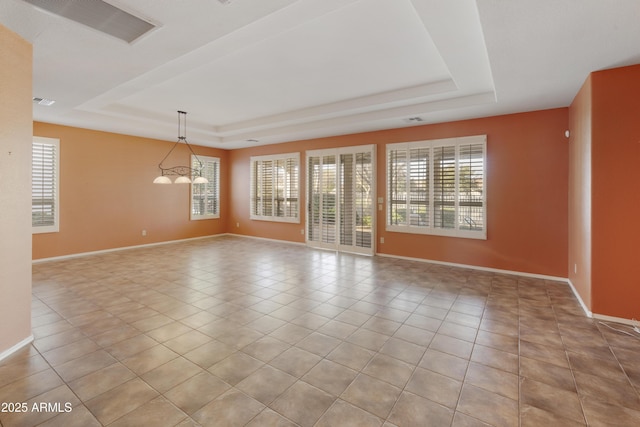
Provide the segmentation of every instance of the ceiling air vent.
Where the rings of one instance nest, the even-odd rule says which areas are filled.
[[[415,123],[424,122],[424,119],[420,117],[416,116],[417,117],[412,117],[403,119],[405,123],[409,123],[411,124]]]
[[[33,102],[39,105],[48,106],[50,106],[54,104],[55,102],[56,101],[44,98],[37,97],[33,97]]]
[[[150,23],[101,0],[23,0],[32,5],[49,12],[77,22],[94,29],[130,43],[155,27],[154,25]]]

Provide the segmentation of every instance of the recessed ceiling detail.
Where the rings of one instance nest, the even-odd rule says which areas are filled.
[[[613,7],[600,0],[518,1],[506,8],[504,0],[271,0],[267,1],[225,0],[162,1],[146,0],[3,0],[0,4],[0,22],[34,44],[33,92],[57,100],[53,108],[34,108],[34,120],[161,139],[173,134],[175,110],[189,111],[191,144],[234,148],[568,106],[590,71],[640,62],[638,47],[640,4],[637,0],[618,0]],[[153,31],[122,36],[136,43],[122,43],[64,17],[63,4],[74,7],[103,7],[110,10],[93,17],[102,22],[113,10],[135,12],[137,19],[158,24]],[[103,31],[100,22],[86,25]]]
[[[106,2],[101,0],[24,0],[24,1],[44,10],[79,23],[101,32],[120,39],[130,43],[137,39],[154,28],[154,25]]]

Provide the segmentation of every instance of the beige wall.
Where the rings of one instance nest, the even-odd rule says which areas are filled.
[[[33,259],[49,258],[96,251],[213,235],[226,232],[227,202],[222,202],[220,219],[190,220],[190,186],[177,184],[165,185],[152,184],[153,179],[160,173],[157,166],[175,142],[170,142],[99,131],[35,122],[33,128],[33,135],[60,139],[60,231],[55,233],[34,234],[33,239]],[[198,146],[193,146],[195,154],[220,158],[221,200],[226,201],[227,197],[228,151]],[[167,165],[188,165],[190,153],[184,144],[179,144],[167,161]],[[142,237],[142,230],[146,230],[147,235]]]
[[[303,208],[299,224],[249,220],[249,158],[254,155],[299,152],[301,160],[301,206],[305,206],[305,156],[307,150],[370,144],[377,146],[377,196],[386,198],[385,147],[389,143],[482,134],[487,134],[487,178],[488,240],[479,240],[388,232],[385,228],[385,210],[378,212],[377,233],[386,242],[377,246],[377,253],[419,258],[567,278],[567,243],[568,145],[563,133],[568,125],[568,108],[558,109],[407,128],[340,136],[229,151],[195,146],[198,154],[221,157],[221,217],[215,220],[189,221],[189,186],[152,184],[158,163],[174,143],[119,134],[34,122],[33,135],[60,139],[61,155],[60,232],[33,235],[33,260],[231,232],[246,235],[304,243],[305,213]],[[178,155],[188,162],[187,147],[181,146]],[[145,238],[140,235],[143,228],[149,233]]]
[[[588,310],[592,311],[591,288],[591,178],[592,173],[591,158],[591,78],[588,78],[574,99],[569,109],[569,127],[570,131],[569,146],[569,229],[568,264],[569,279],[580,296]]]
[[[0,358],[7,355],[9,350],[31,337],[31,196],[32,86],[32,47],[27,41],[0,25],[0,97],[0,295]]]
[[[307,150],[373,144],[377,146],[377,196],[386,200],[386,144],[400,142],[487,134],[487,240],[468,239],[392,232],[385,230],[386,206],[377,214],[377,238],[383,237],[386,243],[377,245],[377,253],[560,277],[567,277],[567,241],[568,145],[564,133],[568,125],[568,108],[556,109],[462,121],[293,142],[231,151],[229,160],[231,169],[228,231],[234,233],[303,243],[306,237],[299,232],[305,227],[305,158]],[[250,156],[299,152],[301,161],[300,224],[280,223],[250,220],[249,215]]]

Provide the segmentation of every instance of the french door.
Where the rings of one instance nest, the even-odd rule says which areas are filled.
[[[307,151],[307,245],[314,247],[373,255],[375,240],[375,153],[373,145],[324,150]]]

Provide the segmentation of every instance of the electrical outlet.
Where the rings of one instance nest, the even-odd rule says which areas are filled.
[[[300,232],[301,235],[304,235],[305,234],[305,230],[303,229],[301,229]]]
[[[238,228],[240,227],[240,223],[238,221],[236,224],[237,229]]]
[[[145,237],[147,236],[147,230],[142,230],[141,233],[142,236]]]
[[[384,242],[384,237],[380,237],[380,243],[383,244]]]
[[[577,274],[577,264],[574,264],[574,273]]]

